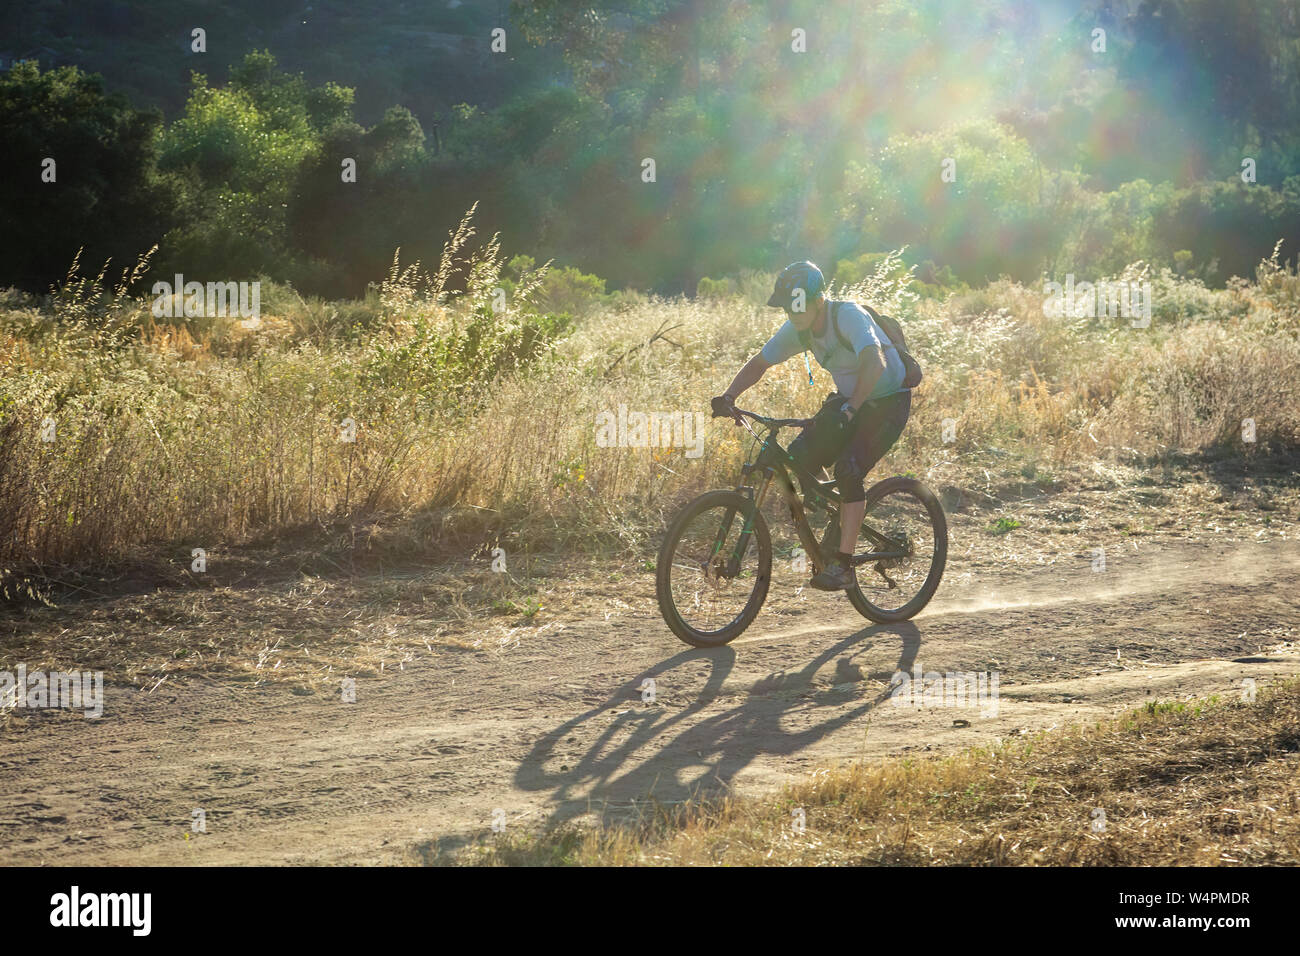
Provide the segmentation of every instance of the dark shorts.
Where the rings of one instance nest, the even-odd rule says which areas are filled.
[[[865,497],[865,478],[896,442],[902,433],[910,414],[911,391],[903,391],[880,399],[863,403],[849,429],[847,438],[830,430],[835,427],[825,420],[830,410],[839,407],[845,399],[839,395],[830,395],[810,427],[790,444],[789,451],[803,467],[816,474],[820,467],[833,465],[835,479],[843,500],[847,502],[863,501]]]
[[[911,391],[903,391],[875,401],[863,403],[852,426],[851,436],[835,462],[834,472],[838,488],[845,502],[863,501],[865,497],[865,477],[879,462],[898,440],[909,418]]]

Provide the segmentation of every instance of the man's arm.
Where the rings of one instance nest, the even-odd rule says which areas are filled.
[[[742,393],[758,382],[771,364],[766,361],[760,353],[754,355],[737,374],[724,394],[730,397],[733,401]]]

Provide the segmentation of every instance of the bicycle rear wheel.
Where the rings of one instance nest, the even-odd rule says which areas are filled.
[[[732,641],[752,623],[767,596],[771,575],[772,552],[769,531],[763,516],[751,499],[735,491],[711,491],[690,502],[670,524],[659,553],[656,583],[657,598],[665,622],[680,639],[695,647],[717,647]],[[744,530],[752,531],[743,553],[736,557],[736,547]]]
[[[857,546],[857,557],[869,553],[889,553],[891,557],[865,561],[857,567],[856,584],[846,592],[851,603],[863,616],[878,623],[892,623],[910,619],[927,605],[936,591],[945,569],[948,540],[946,518],[937,497],[925,485],[913,478],[893,477],[878,483],[866,493],[866,511]]]

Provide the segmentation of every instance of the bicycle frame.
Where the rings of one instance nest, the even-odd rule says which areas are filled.
[[[810,420],[775,420],[737,410],[768,428],[767,434],[760,434],[743,418],[737,419],[761,445],[753,462],[747,463],[742,467],[742,476],[759,475],[759,486],[741,484],[734,489],[755,503],[754,512],[760,510],[774,480],[786,503],[803,549],[812,561],[815,573],[823,569],[821,546],[808,522],[804,507],[791,476],[791,470],[808,480],[807,487],[828,504],[828,511],[839,517],[838,507],[844,503],[834,480],[823,480],[805,470],[776,439],[781,426],[806,426]],[[866,536],[875,548],[884,548],[854,555],[850,563],[855,566],[886,559],[906,557],[906,552],[898,542],[864,524],[860,533]],[[753,521],[747,518],[724,571],[731,577],[738,572],[753,537]],[[729,507],[715,539],[712,554],[715,558],[722,549],[734,521],[735,510]]]

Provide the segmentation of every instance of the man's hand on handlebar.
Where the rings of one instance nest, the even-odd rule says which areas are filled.
[[[832,409],[829,413],[829,417],[837,429],[842,432],[849,428],[856,410],[854,408],[850,402],[844,401],[839,406]]]
[[[711,399],[712,417],[725,417],[732,418],[739,424],[741,420],[740,416],[736,408],[734,398],[728,394],[721,395]]]

